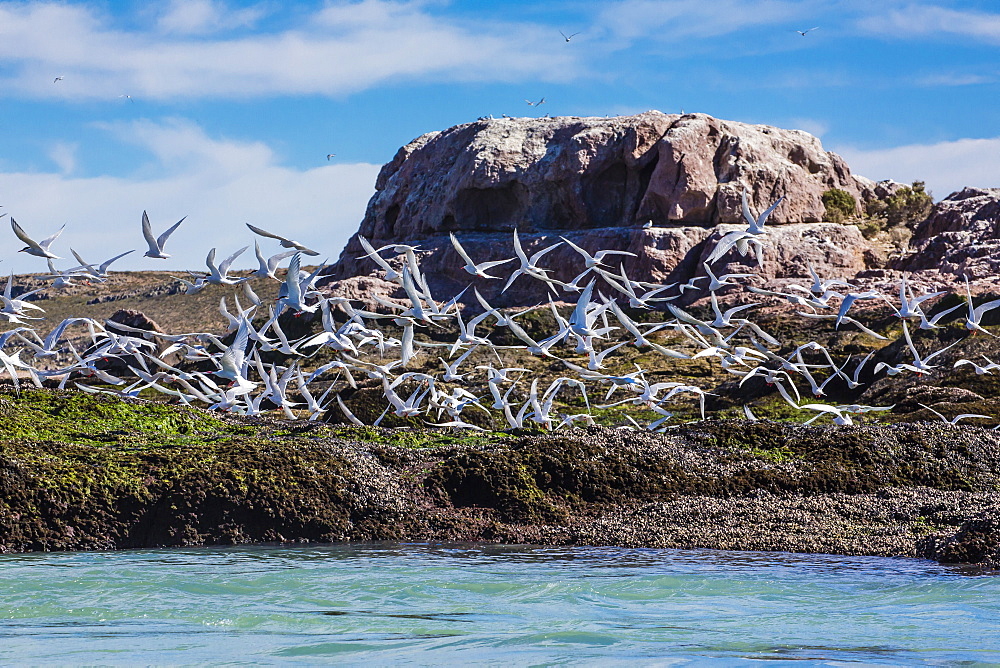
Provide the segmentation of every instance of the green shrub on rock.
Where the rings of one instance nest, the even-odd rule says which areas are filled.
[[[912,227],[927,218],[933,206],[933,199],[930,193],[926,191],[924,181],[913,181],[912,186],[904,186],[895,194],[884,200],[872,200],[866,203],[866,212],[871,217],[886,218],[886,228],[904,225],[908,227]]]
[[[830,222],[839,223],[843,222],[848,217],[855,215],[856,211],[856,201],[854,197],[846,191],[834,188],[826,191],[822,194],[822,199],[826,212],[826,220]]]

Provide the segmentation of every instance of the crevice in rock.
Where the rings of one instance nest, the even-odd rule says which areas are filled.
[[[713,169],[718,183],[726,183],[732,180],[733,175],[728,160],[738,146],[738,140],[731,137],[726,137],[721,140],[713,156]]]
[[[582,187],[582,197],[585,206],[590,215],[583,228],[611,227],[621,223],[626,207],[626,190],[628,170],[623,160],[612,164],[593,177],[584,177]]]
[[[455,222],[460,223],[462,230],[481,231],[503,231],[512,230],[523,216],[523,186],[517,183],[511,182],[498,187],[485,189],[469,188],[460,191],[455,198],[452,226],[449,230],[460,229]]]
[[[654,146],[651,150],[653,156],[649,163],[640,169],[638,173],[638,187],[637,192],[632,210],[632,219],[637,220],[640,216],[640,208],[645,200],[648,189],[653,175],[659,163],[660,158],[658,149]],[[649,217],[653,219],[655,224],[661,224],[665,221],[660,220],[661,216],[650,214]]]
[[[400,206],[397,202],[389,206],[385,214],[385,227],[389,232],[391,234],[397,234],[398,232],[396,225],[400,211]]]

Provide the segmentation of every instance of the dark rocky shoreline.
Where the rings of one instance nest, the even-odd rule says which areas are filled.
[[[270,542],[403,541],[452,541],[762,550],[915,557],[1000,568],[1000,435],[987,429],[931,423],[844,427],[719,420],[688,424],[663,435],[600,427],[550,434],[531,432],[509,434],[376,429],[218,416],[199,410],[71,392],[32,391],[0,397],[0,417],[6,426],[0,436],[0,552],[106,549]]]

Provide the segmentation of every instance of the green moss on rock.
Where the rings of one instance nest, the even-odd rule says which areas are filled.
[[[557,434],[525,430],[505,434],[354,427],[227,416],[104,395],[34,390],[0,396],[6,428],[0,434],[0,551],[91,549],[281,541],[396,540],[487,540],[549,542],[600,542],[602,518],[618,517],[612,535],[623,544],[662,544],[667,538],[658,526],[644,525],[638,507],[682,508],[685,520],[715,536],[694,544],[742,549],[836,549],[836,539],[825,533],[797,542],[777,533],[760,538],[750,525],[725,529],[739,517],[705,514],[702,508],[735,508],[763,494],[823,506],[856,534],[844,547],[857,551],[859,535],[877,534],[887,521],[878,494],[910,505],[899,513],[906,536],[876,549],[914,553],[917,540],[930,541],[940,559],[997,560],[992,525],[959,525],[980,516],[990,519],[1000,480],[1000,435],[982,428],[929,425],[834,427],[717,419],[683,426],[664,435],[596,427]],[[876,515],[860,516],[852,498],[863,498]]]

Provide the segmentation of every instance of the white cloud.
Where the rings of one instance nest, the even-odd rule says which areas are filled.
[[[76,157],[76,153],[79,145],[75,143],[57,142],[51,146],[48,154],[50,159],[59,167],[60,171],[63,175],[70,175],[75,171],[77,162]]]
[[[154,167],[171,170],[177,173],[208,172],[216,179],[227,179],[234,174],[263,169],[274,162],[275,156],[268,146],[260,142],[241,142],[209,139],[200,127],[187,120],[178,118],[167,118],[157,122],[145,120],[123,123],[103,123],[97,125],[124,142],[132,143],[149,151],[156,159]]]
[[[259,6],[237,9],[231,9],[223,3],[212,0],[172,0],[157,20],[159,30],[166,33],[192,35],[210,33],[225,29],[251,26],[266,14],[264,7]]]
[[[924,75],[916,79],[916,84],[924,86],[967,86],[994,83],[996,80],[996,75],[986,75],[967,73],[954,72],[952,73],[941,73]]]
[[[859,26],[864,31],[888,37],[906,38],[932,36],[939,37],[946,35],[968,37],[992,43],[1000,43],[1000,14],[975,11],[963,11],[932,5],[925,6],[912,4],[898,9],[875,12],[859,20]]]
[[[909,145],[885,149],[868,150],[846,147],[833,149],[846,159],[853,172],[877,180],[890,179],[908,184],[915,180],[923,180],[937,200],[966,186],[981,187],[1000,187],[1000,137],[981,139],[964,139],[927,145]]]
[[[806,118],[793,118],[790,122],[790,127],[804,131],[816,137],[821,138],[829,131],[829,124],[821,120]]]
[[[113,99],[126,92],[138,99],[168,99],[180,97],[246,97],[264,95],[313,94],[338,95],[367,89],[392,80],[430,78],[439,81],[521,81],[527,78],[562,82],[575,75],[577,55],[552,37],[550,28],[535,25],[491,22],[461,23],[429,13],[426,3],[365,0],[359,3],[333,2],[316,12],[297,17],[297,24],[280,32],[259,32],[211,38],[116,28],[109,18],[83,6],[42,2],[0,3],[0,40],[5,45],[0,57],[0,86],[11,96]],[[235,22],[232,10],[204,0],[190,9],[182,2],[163,27],[182,33],[200,31]],[[53,71],[66,77],[58,86],[52,86]]]
[[[185,215],[189,218],[171,238],[166,250],[175,257],[162,262],[131,255],[115,267],[143,269],[203,269],[205,254],[215,245],[224,256],[248,243],[252,246],[236,265],[243,267],[253,266],[253,236],[245,227],[246,221],[300,240],[335,260],[350,234],[356,231],[374,187],[379,165],[367,164],[326,165],[302,171],[279,165],[268,146],[209,137],[198,127],[186,121],[174,119],[158,123],[148,122],[108,127],[113,134],[134,137],[155,159],[138,171],[140,175],[127,178],[103,176],[79,178],[53,173],[0,173],[0,187],[6,211],[36,237],[46,237],[65,222],[68,228],[52,247],[59,256],[68,257],[70,247],[96,262],[131,248],[146,250],[140,232],[141,211],[147,210],[155,229],[163,229]],[[13,252],[13,243],[8,243],[3,258],[3,271],[27,272],[44,271],[44,262]],[[279,252],[277,244],[260,240],[264,251]]]
[[[814,15],[820,3],[812,1],[760,0],[720,0],[709,2],[702,0],[625,0],[606,5],[597,22],[615,35],[630,40],[647,35],[666,42],[686,38],[706,38],[724,35],[752,26],[782,23]]]

